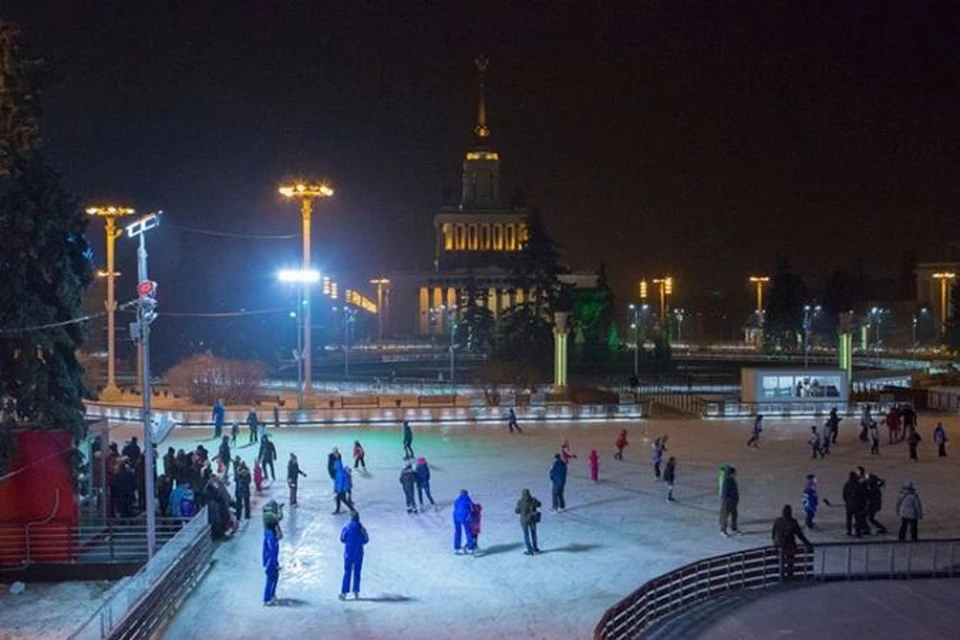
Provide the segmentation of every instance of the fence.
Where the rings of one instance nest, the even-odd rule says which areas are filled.
[[[122,583],[100,610],[95,613],[82,628],[71,636],[71,640],[130,640],[150,637],[165,624],[170,615],[178,608],[209,567],[213,548],[205,506],[193,519],[188,522],[135,574]]]
[[[657,622],[690,609],[696,604],[719,595],[777,585],[787,579],[778,551],[773,547],[763,547],[697,561],[649,581],[605,612],[594,631],[594,640],[623,640],[638,637]],[[816,581],[926,578],[956,576],[955,553],[960,539],[922,541],[906,544],[891,541],[847,544],[833,543],[819,545],[811,551],[797,550],[792,579]]]

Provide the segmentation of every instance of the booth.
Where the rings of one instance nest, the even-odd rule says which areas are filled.
[[[849,396],[849,380],[847,372],[838,368],[799,368],[795,369],[783,368],[742,368],[741,373],[741,402],[751,404],[771,404],[778,403],[801,404],[846,404]]]

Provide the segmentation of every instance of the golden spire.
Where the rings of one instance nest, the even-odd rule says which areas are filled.
[[[477,120],[477,124],[474,129],[474,133],[479,141],[485,142],[490,134],[490,130],[487,124],[487,119],[485,101],[486,72],[489,65],[489,59],[484,55],[482,55],[474,61],[478,71],[479,91],[479,99]]]

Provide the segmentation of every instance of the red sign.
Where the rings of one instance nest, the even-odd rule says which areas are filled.
[[[137,291],[139,296],[143,297],[150,296],[154,294],[156,290],[156,282],[147,280],[139,283],[137,287]]]

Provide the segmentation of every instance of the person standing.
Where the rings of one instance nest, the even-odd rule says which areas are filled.
[[[860,432],[858,436],[860,440],[865,442],[868,441],[868,433],[869,425],[872,420],[871,409],[870,405],[865,405],[861,416],[860,427]]]
[[[275,403],[273,407],[273,419],[275,430],[279,430],[280,424],[280,418],[279,403]]]
[[[879,455],[879,449],[880,435],[878,426],[876,421],[871,421],[868,431],[870,442],[870,455]]]
[[[838,432],[840,418],[838,417],[837,408],[833,407],[830,412],[827,422],[829,426],[829,432],[832,444],[837,444]]]
[[[456,554],[460,555],[463,553],[461,549],[462,533],[466,538],[466,545],[465,549],[466,553],[471,554],[475,552],[475,543],[470,525],[470,518],[473,511],[473,503],[467,491],[462,489],[454,504],[453,514],[454,526],[454,549]]]
[[[627,430],[623,429],[620,433],[615,442],[615,446],[617,450],[616,454],[614,456],[615,459],[622,461],[623,459],[623,451],[629,444],[627,438]]]
[[[914,461],[918,461],[917,452],[917,446],[922,439],[917,429],[915,427],[910,429],[906,437],[909,450],[909,458]]]
[[[589,457],[590,470],[591,478],[595,483],[598,482],[599,464],[599,456],[595,448],[591,453]]]
[[[269,470],[269,476],[271,480],[275,480],[275,476],[274,463],[278,457],[275,445],[270,437],[265,435],[260,444],[260,450],[258,458],[263,466],[264,476]]]
[[[476,554],[480,552],[479,543],[479,536],[481,532],[482,522],[482,514],[483,508],[481,504],[477,502],[473,502],[469,518],[468,525],[469,530],[473,538],[474,544],[474,553]]]
[[[279,577],[280,568],[279,561],[279,531],[277,522],[265,523],[262,550],[262,562],[266,576],[266,581],[263,598],[263,605],[268,606],[277,605],[276,593]]]
[[[334,447],[328,455],[327,468],[330,479],[335,481],[337,472],[338,466],[342,466],[342,457],[337,447]]]
[[[746,446],[751,447],[758,448],[759,437],[762,431],[762,424],[763,416],[758,414],[755,419],[752,428],[751,435],[746,444]]]
[[[423,496],[425,493],[431,505],[436,509],[436,504],[432,496],[430,486],[430,468],[424,456],[417,459],[417,464],[415,470],[417,495],[421,513],[424,509]]]
[[[655,439],[655,440],[652,446],[652,463],[656,481],[661,479],[661,466],[663,454],[666,450],[666,436],[662,436]]]
[[[531,495],[529,489],[523,489],[515,510],[519,517],[524,539],[525,550],[524,555],[532,555],[540,553],[537,540],[537,523],[541,520],[541,515],[538,509],[541,505],[541,502]]]
[[[231,446],[235,446],[237,442],[237,438],[240,432],[240,427],[238,421],[234,420],[231,426]]]
[[[676,457],[670,456],[663,471],[663,479],[667,484],[667,502],[675,502],[674,493],[674,489],[676,470]]]
[[[358,468],[358,466],[362,466],[363,469],[366,470],[365,461],[365,453],[361,444],[358,440],[354,442],[353,452],[354,462],[354,469]]]
[[[361,523],[358,512],[352,511],[350,521],[341,531],[340,540],[344,545],[344,570],[339,597],[343,601],[346,597],[347,593],[352,591],[355,600],[359,598],[361,574],[364,552],[364,547],[369,541],[369,535]]]
[[[259,422],[255,409],[251,408],[248,413],[247,422],[249,429],[249,437],[248,444],[252,444],[258,442]]]
[[[225,482],[229,482],[229,469],[231,462],[231,452],[228,438],[223,436],[218,452],[217,460],[219,465],[222,469],[223,478]]]
[[[253,479],[256,492],[259,494],[262,492],[263,486],[263,481],[264,477],[263,472],[261,465],[259,461],[255,461],[254,464],[253,475]]]
[[[730,467],[727,472],[722,485],[721,494],[720,523],[721,533],[725,538],[729,535],[727,530],[728,522],[733,533],[739,533],[738,524],[738,515],[739,493],[735,468]]]
[[[902,413],[904,428],[901,432],[901,440],[903,439],[908,431],[916,429],[917,425],[917,415],[912,405],[906,404],[902,409]]]
[[[417,513],[414,497],[414,488],[416,484],[416,474],[409,463],[404,466],[401,472],[399,479],[401,485],[404,493],[406,505],[406,511],[409,515]]]
[[[336,475],[334,484],[335,496],[335,510],[332,514],[339,514],[341,511],[341,504],[345,504],[350,511],[355,511],[353,502],[351,498],[352,488],[352,479],[349,468],[345,467],[338,460]]]
[[[912,541],[918,541],[918,523],[923,517],[923,513],[922,504],[912,482],[908,480],[904,485],[897,500],[897,513],[901,520],[898,539],[904,542],[907,531],[909,527]]]
[[[223,425],[225,417],[225,408],[221,399],[217,399],[212,408],[212,419],[214,423],[214,439],[220,439],[222,436]]]
[[[251,474],[249,469],[243,461],[238,456],[234,462],[235,486],[235,513],[238,524],[241,518],[241,514],[246,520],[250,520],[250,492]]]
[[[933,439],[938,449],[938,457],[945,457],[946,453],[945,446],[948,440],[944,429],[941,422],[938,422],[933,432]],[[915,431],[915,427],[911,430]]]
[[[806,484],[802,494],[802,502],[805,515],[805,524],[806,528],[811,529],[815,528],[814,521],[818,507],[819,501],[816,479],[815,474],[808,474],[806,477]]]
[[[510,408],[508,414],[508,427],[511,434],[515,428],[518,433],[522,433],[522,430],[519,426],[514,408]]]
[[[307,477],[307,474],[300,469],[297,456],[292,452],[288,462],[287,477],[287,481],[289,489],[289,503],[291,507],[297,506],[297,495],[299,476]]]
[[[413,432],[408,420],[403,422],[403,438],[404,460],[409,460],[414,459],[415,456],[412,448]]]
[[[773,545],[779,550],[781,565],[781,579],[789,579],[793,577],[795,558],[797,549],[796,540],[803,542],[808,551],[812,551],[812,544],[805,536],[797,521],[792,515],[792,509],[790,505],[784,505],[781,516],[775,520],[772,530]]]
[[[565,508],[564,492],[567,473],[567,464],[559,453],[555,455],[554,462],[549,472],[549,476],[552,484],[552,509],[557,512],[562,512]]]
[[[820,435],[818,433],[817,428],[814,424],[811,428],[811,434],[808,440],[808,444],[811,446],[812,452],[812,458],[824,457],[824,453],[822,447]]]
[[[863,515],[866,507],[864,499],[865,496],[861,486],[861,480],[857,472],[851,471],[848,476],[848,480],[843,487],[842,493],[845,504],[846,524],[846,536],[854,535],[859,538],[863,535],[865,527]]]
[[[900,433],[901,427],[901,419],[902,415],[901,411],[897,405],[894,405],[887,413],[884,419],[888,430],[888,444],[893,444],[901,439]]]
[[[869,525],[873,525],[876,529],[878,534],[887,534],[887,528],[876,520],[876,516],[882,508],[882,491],[885,485],[885,481],[877,475],[871,473],[867,475],[866,486],[866,511],[867,521]]]

